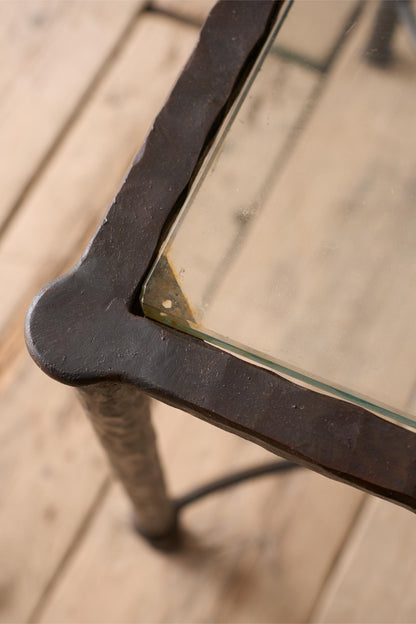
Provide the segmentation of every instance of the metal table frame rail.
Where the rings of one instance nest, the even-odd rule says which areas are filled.
[[[78,264],[67,274],[46,286],[34,299],[26,319],[26,341],[32,357],[47,374],[61,382],[77,387],[82,401],[113,466],[133,504],[138,530],[154,544],[163,547],[177,537],[177,516],[188,497],[172,502],[167,493],[150,418],[148,396],[165,402],[260,445],[283,458],[392,501],[414,511],[416,507],[416,433],[381,418],[365,409],[302,387],[282,377],[199,340],[144,317],[137,305],[139,290],[169,226],[177,214],[213,140],[245,80],[282,8],[282,0],[222,0],[216,5],[203,26],[197,46],[152,127],[108,213]],[[232,477],[221,487],[239,480]]]

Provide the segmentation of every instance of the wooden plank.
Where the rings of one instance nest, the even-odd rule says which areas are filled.
[[[133,622],[297,622],[306,620],[323,581],[361,503],[362,494],[307,471],[301,471],[290,475],[269,477],[211,497],[187,510],[184,519],[187,535],[184,550],[169,556],[154,552],[125,526],[127,507],[125,497],[118,487],[113,489],[102,510],[92,525],[86,538],[61,577],[40,618],[40,622],[114,623]],[[259,447],[216,429],[185,414],[175,413],[169,408],[158,414],[158,429],[170,483],[174,492],[181,492],[209,477],[213,477],[230,469],[265,460],[270,455]],[[166,431],[174,428],[167,440]]]
[[[416,620],[416,595],[413,590],[416,567],[414,554],[416,547],[415,518],[411,513],[382,501],[371,500],[355,532],[349,546],[342,558],[312,618],[313,622],[327,623],[388,624],[399,622],[403,624],[413,624]]]
[[[341,36],[349,26],[348,22],[357,4],[351,0],[337,0],[332,2],[327,0],[294,0],[294,3],[276,39],[276,46],[281,48],[314,65],[324,70],[334,51]]]
[[[339,0],[331,2],[327,0],[296,0],[292,6],[283,26],[276,39],[276,45],[296,56],[319,67],[325,67],[340,37],[347,25],[348,19],[354,9],[355,3],[351,0]],[[151,5],[156,9],[162,10],[186,19],[202,24],[209,12],[215,4],[215,0],[154,0]]]
[[[181,18],[193,21],[198,24],[202,24],[204,22],[210,11],[216,3],[216,0],[153,0],[151,5],[154,9],[168,12]]]
[[[14,326],[20,329],[27,306],[37,290],[73,260],[75,251],[102,218],[126,172],[132,158],[144,139],[153,118],[162,104],[176,76],[189,55],[197,35],[196,29],[186,25],[180,25],[165,18],[143,15],[113,66],[59,151],[31,192],[5,237],[0,243],[0,280],[6,296],[2,303],[0,314],[0,338],[5,341]]]
[[[5,220],[76,109],[99,71],[112,53],[117,43],[145,0],[134,0],[118,4],[112,3],[73,3],[54,0],[47,2],[12,2],[7,0],[0,3],[0,39],[2,43],[3,61],[0,70],[0,141],[7,149],[7,158],[4,158],[0,172],[0,186],[2,197],[0,208],[0,227]]]
[[[103,484],[107,474],[106,461],[71,389],[53,382],[34,366],[27,354],[23,352],[16,367],[13,381],[0,394],[0,469],[2,477],[0,485],[0,549],[1,555],[0,578],[0,621],[6,623],[25,621],[38,601]]]

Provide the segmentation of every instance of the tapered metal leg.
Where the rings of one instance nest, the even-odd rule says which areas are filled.
[[[157,450],[155,433],[151,422],[149,400],[145,395],[133,386],[108,382],[77,388],[80,398],[116,474],[121,481],[134,507],[137,530],[154,545],[163,548],[173,546],[177,535],[177,520],[174,502],[168,498],[162,469]]]
[[[392,39],[398,21],[398,17],[396,3],[397,0],[381,0],[380,2],[372,32],[364,53],[364,57],[370,62],[382,66],[386,66],[392,61]]]
[[[397,14],[400,21],[403,25],[407,31],[408,37],[411,44],[416,53],[416,17],[413,8],[411,0],[397,0]]]

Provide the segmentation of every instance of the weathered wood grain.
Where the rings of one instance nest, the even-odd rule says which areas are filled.
[[[306,64],[310,63],[315,66],[325,69],[332,56],[340,38],[348,26],[349,18],[353,13],[357,4],[352,0],[338,0],[334,1],[322,0],[295,0],[283,25],[276,39],[276,46],[290,53],[303,60]]]
[[[313,622],[337,624],[347,622],[351,624],[365,623],[390,624],[394,622],[413,624],[416,620],[416,595],[413,589],[416,570],[416,562],[413,555],[416,549],[415,519],[413,514],[382,501],[371,500],[353,534],[348,548],[338,565],[323,597],[313,616]]]
[[[215,4],[217,0],[153,0],[151,3],[152,8],[170,13],[184,19],[191,20],[198,24],[202,24],[206,18],[208,14]]]
[[[0,229],[39,167],[79,105],[100,70],[109,58],[129,24],[143,5],[145,0],[131,0],[119,4],[111,3],[73,3],[56,0],[28,2],[14,2],[7,0],[0,3],[0,36],[3,54],[0,70],[0,141],[7,154],[0,170],[0,187],[2,191],[2,200],[0,204]]]

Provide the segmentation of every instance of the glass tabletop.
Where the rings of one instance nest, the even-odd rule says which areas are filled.
[[[416,56],[405,28],[398,24],[392,39],[392,62],[381,67],[370,38],[381,2],[295,0],[284,12],[222,128],[142,290],[141,303],[146,315],[226,348],[297,381],[364,406],[382,416],[416,427],[416,69]]]

